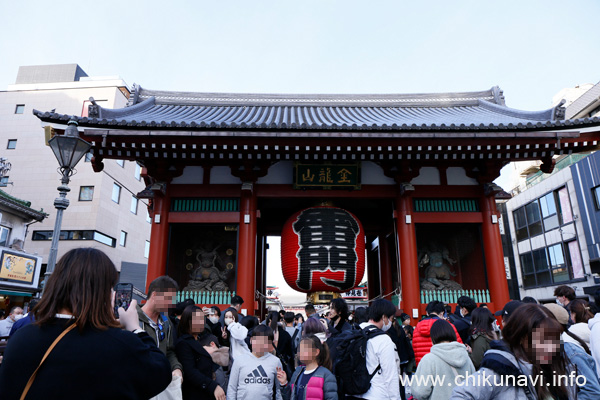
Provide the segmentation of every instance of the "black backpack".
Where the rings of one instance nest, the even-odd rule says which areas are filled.
[[[366,361],[367,341],[374,337],[385,334],[383,331],[373,326],[368,326],[363,329],[357,330],[348,330],[343,332],[335,338],[332,344],[333,372],[336,377],[338,388],[338,392],[342,395],[355,395],[362,394],[368,391],[371,385],[371,380],[376,373],[381,369],[380,364],[371,375],[367,369]]]

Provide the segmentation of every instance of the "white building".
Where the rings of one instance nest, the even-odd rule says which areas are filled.
[[[86,115],[91,96],[102,106],[112,108],[125,107],[130,91],[125,82],[117,77],[88,77],[77,64],[20,67],[16,82],[0,93],[0,157],[6,158],[12,165],[10,175],[0,176],[0,185],[4,191],[13,196],[31,201],[31,208],[48,213],[49,217],[41,222],[30,226],[24,245],[25,251],[42,256],[45,264],[48,257],[56,213],[53,203],[58,194],[57,188],[60,183],[58,164],[50,148],[46,144],[45,134],[39,120],[32,113],[33,109],[47,110],[52,109],[62,113],[81,116]],[[123,270],[121,281],[127,274],[128,280],[134,274],[140,286],[144,285],[151,227],[146,207],[146,200],[139,200],[134,196],[146,187],[140,177],[141,169],[136,163],[124,161],[106,161],[104,170],[100,173],[94,173],[88,155],[79,164],[69,184],[71,191],[67,197],[71,204],[64,212],[57,258],[72,248],[87,246],[98,248],[107,253],[119,270]]]
[[[555,287],[561,285],[567,285],[575,288],[577,296],[585,296],[584,289],[592,287],[595,283],[593,274],[598,272],[592,266],[598,263],[598,253],[595,249],[593,230],[600,211],[600,203],[588,200],[597,192],[598,183],[595,179],[599,157],[597,153],[580,162],[586,154],[567,155],[556,158],[556,165],[552,174],[545,174],[530,165],[525,169],[517,164],[513,168],[521,167],[521,176],[526,179],[526,184],[521,186],[520,190],[513,190],[514,197],[506,203],[520,293],[520,297],[530,296],[540,300],[552,301]],[[566,119],[588,118],[600,115],[600,83],[595,85],[584,85],[571,89],[564,89],[554,97],[555,103],[566,99]]]

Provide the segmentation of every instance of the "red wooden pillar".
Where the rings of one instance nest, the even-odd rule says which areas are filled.
[[[168,217],[170,206],[170,194],[160,195],[157,192],[153,200],[154,208],[154,213],[152,221],[150,244],[146,281],[146,290],[151,282],[158,277],[166,274],[167,258],[169,242],[169,230]]]
[[[237,284],[236,293],[245,301],[241,308],[247,310],[247,315],[254,315],[257,305],[255,300],[256,248],[257,237],[256,204],[256,197],[253,190],[241,190],[240,209],[239,240],[237,275]]]
[[[480,203],[481,205],[483,221],[482,226],[482,232],[488,283],[491,301],[493,302],[496,309],[503,307],[509,300],[509,294],[506,276],[502,246],[501,237],[498,224],[498,215],[495,200],[493,196],[482,196]]]
[[[402,299],[404,312],[412,318],[416,315],[417,320],[420,313],[420,288],[417,251],[416,246],[416,233],[414,225],[412,221],[412,205],[411,198],[407,195],[400,195],[396,200],[396,210],[397,214],[396,223],[398,236],[399,256],[401,277]]]
[[[380,278],[380,288],[382,295],[386,295],[391,292],[395,289],[393,281],[391,261],[390,254],[390,247],[386,238],[385,234],[381,234],[383,235],[379,235],[379,244],[378,248],[379,252]],[[391,301],[391,294],[385,297],[385,298]]]

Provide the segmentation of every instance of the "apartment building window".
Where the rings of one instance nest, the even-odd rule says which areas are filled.
[[[120,246],[125,247],[126,243],[127,236],[127,232],[123,231],[121,231],[120,236],[120,238],[119,242]]]
[[[125,164],[125,161],[123,160],[116,160],[116,163],[123,168]]]
[[[116,239],[95,230],[61,230],[59,240],[93,240],[111,247],[116,247]],[[32,241],[47,241],[52,240],[53,231],[48,230],[44,231],[34,231],[32,235]]]
[[[136,163],[135,166],[135,171],[134,176],[139,182],[141,179],[141,167],[140,165]]]
[[[91,162],[91,161],[93,157],[93,153],[89,152],[85,154],[84,162]]]
[[[9,243],[8,243],[10,236],[10,229],[6,227],[0,226],[0,246],[2,246],[7,247]]]
[[[592,191],[595,202],[596,209],[599,210],[600,210],[600,186],[598,186],[594,188],[593,187]]]
[[[539,199],[542,215],[543,220],[544,230],[547,231],[557,228],[559,226],[559,222],[556,203],[555,197],[555,193],[553,192],[547,194]]]
[[[17,139],[9,139],[7,143],[7,149],[16,149],[17,141]]]
[[[23,114],[25,109],[25,105],[23,104],[17,104],[15,110],[15,114]]]
[[[0,177],[0,187],[6,187],[8,185],[9,181],[9,177],[7,176],[4,176]]]
[[[138,203],[138,199],[134,196],[132,196],[131,201],[130,209],[131,213],[136,214],[137,216]]]
[[[151,223],[152,222],[151,218],[147,209],[146,210],[146,221],[147,223]]]
[[[145,242],[144,256],[145,258],[149,258],[150,243],[147,239]]]
[[[94,190],[94,186],[80,186],[79,199],[79,201],[91,201],[93,200]]]
[[[520,255],[521,266],[523,277],[523,283],[525,288],[529,288],[556,284],[560,284],[574,280],[583,278],[584,276],[579,254],[579,247],[576,240],[568,242],[554,244],[549,246],[531,251]]]
[[[568,193],[566,188],[561,188],[545,195],[515,210],[513,213],[517,241],[521,241],[558,228],[562,224],[572,222],[572,214],[569,202]]]
[[[121,186],[115,183],[113,183],[112,197],[112,201],[118,204],[120,200]]]

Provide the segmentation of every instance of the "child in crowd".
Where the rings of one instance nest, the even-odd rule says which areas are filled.
[[[331,366],[331,362],[327,345],[314,335],[310,335],[303,338],[300,342],[298,354],[299,359],[304,365],[296,368],[289,383],[285,373],[281,368],[277,368],[277,378],[282,388],[282,395],[285,400],[338,400],[336,377],[330,372]]]
[[[457,335],[451,324],[445,320],[439,319],[431,325],[430,335],[433,345],[429,353],[424,356],[418,366],[411,388],[412,395],[419,400],[433,399],[438,400],[446,400],[450,398],[453,388],[460,383],[458,378],[474,374],[475,370],[467,352],[465,345],[457,342]],[[444,380],[442,384],[436,384],[427,377],[437,377]]]
[[[252,348],[252,353],[242,352],[234,359],[229,380],[227,395],[227,400],[273,400],[275,391],[276,400],[282,400],[279,382],[277,379],[277,371],[282,368],[282,364],[278,358],[269,352],[273,347],[274,334],[272,329],[265,325],[259,325],[253,331],[251,340]]]

